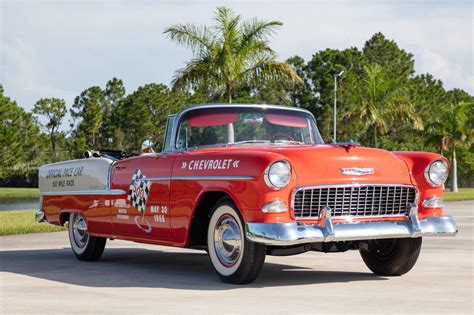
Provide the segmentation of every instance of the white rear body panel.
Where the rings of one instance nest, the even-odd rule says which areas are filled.
[[[40,193],[66,192],[104,190],[109,189],[109,180],[110,168],[113,161],[109,158],[94,158],[73,160],[49,164],[41,166],[39,170],[39,183]]]

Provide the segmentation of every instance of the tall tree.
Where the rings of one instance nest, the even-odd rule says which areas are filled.
[[[364,130],[368,132],[368,139],[371,146],[376,147],[378,146],[377,140],[380,134],[385,135],[389,130],[390,123],[401,121],[412,126],[416,129],[421,130],[423,126],[421,118],[415,113],[408,97],[406,94],[406,89],[397,82],[387,78],[383,69],[378,64],[365,66],[366,75],[363,81],[364,92],[362,102],[360,106],[354,113],[356,118],[363,122]]]
[[[368,64],[379,64],[387,73],[393,79],[400,81],[405,81],[415,73],[413,54],[407,52],[399,47],[395,41],[387,39],[382,33],[378,32],[371,37],[365,44],[362,51],[365,59],[366,59]]]
[[[41,137],[40,130],[34,122],[32,115],[24,111],[15,101],[4,95],[4,90],[0,83],[0,177],[3,179],[8,177],[10,172],[13,172],[33,166],[37,166],[41,161],[41,154],[43,147],[43,138]]]
[[[112,119],[117,134],[115,146],[131,151],[135,151],[139,149],[141,144],[144,140],[151,140],[156,143],[161,143],[166,125],[167,116],[180,110],[187,102],[187,98],[181,94],[171,91],[166,85],[160,84],[148,84],[140,87],[121,101],[118,105],[113,108]],[[122,134],[127,136],[117,137]]]
[[[99,143],[99,132],[103,119],[105,104],[105,97],[101,88],[97,86],[93,86],[83,91],[80,95],[76,97],[70,113],[74,119],[80,119],[75,137],[85,137],[85,141],[80,142],[88,146],[87,147],[77,148],[83,150],[89,148],[97,151]]]
[[[185,67],[177,71],[172,82],[174,88],[199,90],[202,86],[209,87],[216,91],[222,91],[228,102],[232,102],[234,93],[243,85],[248,85],[252,86],[259,82],[271,80],[284,79],[292,81],[301,81],[295,70],[286,63],[276,61],[277,53],[269,47],[268,37],[275,33],[277,27],[283,24],[278,21],[261,21],[254,19],[247,21],[242,21],[240,15],[236,15],[232,10],[224,7],[218,7],[214,16],[215,23],[212,27],[183,24],[174,25],[166,29],[165,33],[175,42],[191,49],[194,55],[193,59],[186,63]]]
[[[436,116],[435,120],[427,129],[429,135],[428,142],[432,142],[439,144],[440,152],[441,154],[450,149],[452,153],[451,167],[452,171],[451,182],[451,191],[458,192],[457,165],[457,158],[456,153],[458,148],[463,144],[469,147],[472,145],[472,141],[474,137],[473,123],[472,118],[474,115],[474,102],[467,102],[461,101],[457,103],[451,103],[445,106]]]
[[[354,47],[345,50],[327,49],[316,53],[303,69],[306,86],[311,89],[314,97],[305,102],[303,106],[312,111],[317,118],[320,130],[324,139],[331,139],[332,130],[334,94],[334,74],[339,73],[343,70],[345,71],[343,76],[338,78],[337,118],[338,126],[344,126],[337,129],[337,137],[340,139],[351,139],[358,138],[358,122],[354,120],[350,121],[344,120],[347,114],[354,111],[357,104],[361,103],[360,96],[362,93],[360,82],[364,75],[364,65],[365,61],[360,50]]]
[[[103,117],[103,121],[100,128],[100,137],[99,141],[102,148],[110,148],[114,141],[114,137],[120,137],[121,135],[117,134],[113,127],[112,114],[113,110],[121,100],[125,97],[126,91],[122,80],[115,77],[108,81],[105,88],[103,92],[105,100],[104,105]]]
[[[62,121],[67,111],[65,102],[63,99],[51,98],[43,98],[38,100],[34,106],[33,113],[40,115],[45,116],[47,120],[45,127],[47,128],[50,139],[51,147],[53,158],[55,161],[57,158],[56,146],[57,142],[57,134]]]

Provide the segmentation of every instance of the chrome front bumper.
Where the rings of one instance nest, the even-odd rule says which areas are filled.
[[[324,224],[320,225],[312,224],[304,224],[296,222],[284,223],[246,223],[246,236],[251,241],[276,246],[288,246],[307,243],[328,242],[349,241],[392,238],[410,238],[430,236],[455,236],[459,229],[451,216],[434,216],[419,220],[415,212],[409,215],[409,220],[401,221],[376,221],[352,223],[343,223],[333,224],[329,213],[324,213]]]

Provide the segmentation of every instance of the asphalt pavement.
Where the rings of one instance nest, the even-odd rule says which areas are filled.
[[[424,238],[421,255],[414,269],[404,276],[391,278],[373,275],[365,266],[357,251],[327,254],[315,252],[286,257],[276,257],[268,256],[260,277],[253,284],[240,286],[222,283],[214,273],[206,254],[199,251],[140,244],[123,241],[109,241],[102,259],[97,262],[80,262],[73,255],[65,232],[0,237],[0,314],[107,314],[219,313],[401,313],[405,314],[458,313],[473,314],[473,235],[474,201],[448,203],[445,212],[454,216],[461,232],[455,237],[437,238]]]

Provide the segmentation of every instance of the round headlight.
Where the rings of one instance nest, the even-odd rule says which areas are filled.
[[[291,170],[290,164],[287,161],[281,160],[275,162],[269,166],[265,172],[264,178],[267,185],[272,188],[280,189],[287,186],[290,180]]]
[[[437,160],[433,162],[425,169],[424,175],[425,173],[425,178],[430,185],[433,186],[440,186],[444,184],[448,176],[448,166],[446,161],[442,160]]]

